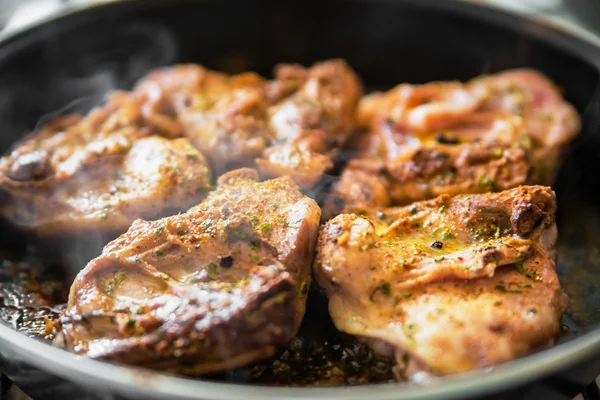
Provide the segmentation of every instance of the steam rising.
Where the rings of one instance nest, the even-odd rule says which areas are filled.
[[[104,103],[107,93],[119,89],[128,89],[149,71],[175,62],[178,52],[174,36],[165,25],[138,23],[127,26],[115,26],[116,31],[107,36],[105,32],[94,33],[85,37],[69,37],[68,43],[58,43],[54,40],[41,41],[40,47],[29,50],[38,53],[39,62],[47,66],[46,73],[42,75],[39,68],[9,69],[13,63],[0,67],[0,115],[3,128],[0,144],[5,150],[27,132],[39,129],[56,115],[83,114]],[[86,265],[90,258],[95,257],[111,237],[97,233],[59,241],[48,245],[50,253],[57,255],[73,275]],[[74,57],[68,60],[59,58],[65,52],[55,51],[56,46],[67,46]]]
[[[85,114],[92,108],[102,104],[108,92],[119,89],[128,89],[137,81],[151,70],[174,63],[177,55],[176,44],[174,37],[168,29],[159,25],[143,24],[138,24],[122,28],[120,32],[113,35],[136,48],[133,54],[125,54],[125,49],[116,48],[101,54],[90,53],[77,60],[80,67],[70,75],[59,75],[50,84],[60,91],[67,91],[68,102],[64,106],[45,115],[39,121],[35,128],[36,130],[53,117],[57,115],[71,113]]]

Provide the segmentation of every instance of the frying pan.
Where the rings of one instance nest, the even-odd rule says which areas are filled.
[[[110,89],[129,88],[150,69],[179,62],[197,62],[214,69],[236,72],[254,70],[268,77],[276,62],[311,63],[325,58],[343,57],[356,69],[369,90],[389,88],[398,83],[468,78],[513,67],[537,67],[557,83],[584,118],[583,131],[570,148],[555,185],[559,206],[559,274],[563,286],[572,301],[564,319],[565,331],[555,346],[492,368],[432,380],[427,383],[395,383],[334,387],[269,387],[171,376],[142,369],[101,362],[73,354],[17,332],[11,325],[0,323],[0,369],[35,399],[166,399],[266,399],[283,398],[404,399],[465,398],[518,388],[540,378],[590,382],[600,369],[600,151],[600,41],[583,38],[548,25],[475,4],[445,0],[305,0],[301,2],[232,0],[228,1],[143,0],[104,4],[66,13],[3,38],[0,44],[0,146],[2,150],[57,110],[85,111]],[[12,250],[26,247],[27,238],[4,227],[0,231],[0,247]],[[63,249],[66,255],[79,251],[76,239]],[[307,316],[309,324],[320,324],[319,318]],[[581,375],[592,365],[592,376]]]

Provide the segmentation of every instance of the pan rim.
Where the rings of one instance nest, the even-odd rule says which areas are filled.
[[[423,383],[399,382],[355,386],[309,387],[267,386],[217,382],[176,376],[137,367],[116,364],[97,360],[72,353],[37,339],[25,336],[2,321],[0,325],[0,349],[5,357],[18,359],[61,378],[90,387],[105,389],[109,385],[120,394],[141,396],[150,399],[161,399],[168,398],[181,400],[204,399],[328,399],[338,398],[362,400],[367,396],[375,396],[380,400],[452,398],[468,395],[483,395],[501,389],[509,389],[569,367],[587,359],[600,351],[600,336],[597,328],[565,343],[558,344],[535,353],[495,366],[447,376]]]
[[[28,337],[10,327],[6,322],[0,322],[0,349],[3,355],[10,355],[51,374],[79,384],[100,389],[108,387],[118,394],[143,396],[153,399],[173,398],[178,399],[273,399],[277,398],[312,399],[336,398],[357,399],[373,396],[382,399],[425,399],[480,395],[518,386],[574,365],[600,352],[600,327],[596,326],[580,336],[527,356],[492,367],[444,377],[425,384],[399,382],[358,386],[316,387],[271,387],[256,385],[214,382],[174,376],[137,367],[119,365],[92,359],[69,352],[36,339]],[[554,39],[560,38],[559,45],[567,52],[600,68],[600,39],[592,35],[588,36],[543,17],[524,16],[490,5],[483,5],[472,0],[377,0],[382,1],[400,1],[406,4],[439,10],[458,10],[473,18],[493,23],[506,22],[509,29],[514,29],[515,24],[533,23],[531,29],[542,29],[552,33]],[[72,8],[0,36],[0,48],[52,22],[105,8],[138,7],[142,1],[129,1],[102,3]],[[144,0],[144,6],[168,3],[166,1]],[[538,32],[537,39],[544,40]],[[593,50],[586,53],[583,49]]]

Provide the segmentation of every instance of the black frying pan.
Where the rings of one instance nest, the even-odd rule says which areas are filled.
[[[38,123],[43,115],[65,109],[85,111],[110,89],[128,88],[150,69],[179,62],[197,62],[211,68],[231,72],[254,70],[268,76],[276,62],[311,63],[325,58],[343,57],[355,68],[369,89],[386,89],[402,81],[417,82],[452,79],[464,79],[513,67],[539,68],[564,88],[566,97],[583,115],[584,129],[571,148],[555,185],[559,204],[559,271],[562,283],[572,301],[564,320],[565,332],[556,346],[493,368],[442,378],[426,384],[400,383],[322,388],[288,388],[238,384],[212,380],[188,379],[91,360],[67,352],[21,334],[7,324],[0,324],[0,369],[35,399],[71,398],[194,399],[336,398],[351,399],[389,399],[465,397],[511,389],[548,376],[570,382],[590,381],[600,370],[600,131],[600,41],[580,38],[540,23],[471,4],[446,0],[341,0],[288,2],[280,1],[167,1],[141,0],[95,6],[55,18],[4,38],[0,44],[0,145],[3,150]],[[27,239],[5,228],[0,232],[0,247],[13,251],[24,248]],[[305,324],[319,326],[323,314],[308,316]],[[77,240],[61,250],[68,256],[79,249]]]

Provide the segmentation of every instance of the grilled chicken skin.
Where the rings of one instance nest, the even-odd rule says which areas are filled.
[[[314,201],[302,195],[288,177],[258,183],[255,170],[237,170],[222,176],[217,189],[202,203],[185,213],[150,222],[137,220],[127,233],[107,245],[100,256],[89,263],[76,279],[71,289],[67,308],[58,321],[59,341],[75,351],[93,357],[190,374],[199,374],[229,369],[272,355],[277,347],[294,337],[302,319],[311,272],[310,266],[315,246],[320,210]]]
[[[258,166],[265,175],[273,177],[289,175],[303,188],[312,187],[333,164],[332,159],[334,147],[344,144],[353,132],[356,110],[362,89],[359,79],[343,60],[329,60],[306,68],[296,65],[279,65],[275,71],[275,79],[267,80],[253,73],[230,75],[208,70],[198,65],[181,65],[153,72],[138,85],[135,90],[150,100],[146,107],[152,114],[176,127],[175,131],[191,139],[195,146],[210,158],[217,174],[241,166]]]
[[[314,265],[315,279],[329,297],[329,310],[336,327],[342,331],[359,336],[377,350],[396,357],[398,378],[412,378],[418,371],[441,375],[471,370],[516,358],[539,346],[551,344],[558,333],[565,302],[555,270],[556,253],[555,195],[548,187],[522,186],[498,193],[445,196],[400,208],[391,208],[339,215],[321,227]]]
[[[325,216],[331,217],[342,210],[349,210],[361,206],[379,206],[402,205],[444,194],[475,193],[508,189],[528,182],[551,184],[562,152],[580,129],[580,120],[575,109],[565,101],[551,82],[538,72],[529,70],[513,70],[465,82],[435,82],[422,85],[401,84],[387,92],[368,95],[361,100],[358,113],[358,122],[364,133],[357,136],[353,145],[361,155],[347,165],[324,210]],[[373,177],[370,183],[363,180],[364,172]]]
[[[41,235],[67,235],[83,231],[125,231],[137,217],[157,218],[175,210],[185,209],[201,200],[210,187],[210,173],[204,156],[194,148],[187,139],[167,139],[165,132],[146,123],[141,115],[141,100],[122,93],[116,93],[111,96],[106,106],[97,109],[84,118],[74,115],[56,118],[37,132],[30,135],[16,145],[11,153],[0,159],[0,190],[3,194],[2,215],[13,224]]]

